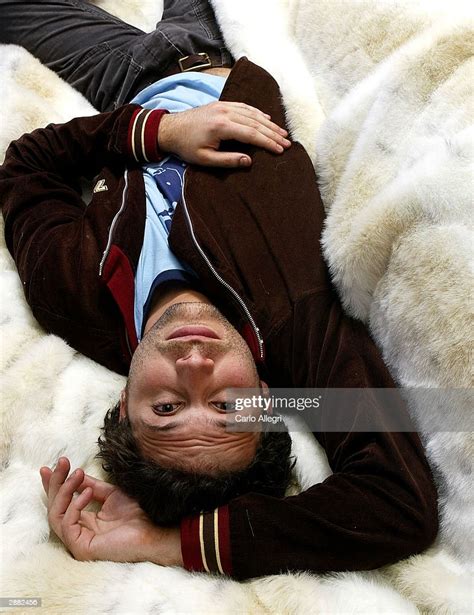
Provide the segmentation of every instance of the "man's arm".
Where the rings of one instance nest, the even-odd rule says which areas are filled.
[[[159,145],[161,123],[168,115],[165,111],[143,109],[136,105],[127,105],[112,112],[74,119],[64,124],[48,126],[25,135],[10,145],[0,172],[0,204],[5,221],[6,243],[15,261],[27,300],[38,322],[48,331],[52,331],[63,338],[77,350],[121,373],[126,373],[129,357],[120,314],[99,274],[99,265],[106,249],[112,223],[123,204],[123,194],[127,195],[127,207],[137,212],[129,216],[128,237],[135,251],[140,249],[145,219],[144,183],[141,179],[141,163],[160,160],[164,154]],[[164,132],[165,144],[160,146],[202,163],[230,165],[239,163],[239,154],[231,160],[229,152],[214,150],[223,138],[244,138],[270,148],[280,148],[276,141],[284,140],[282,133],[265,114],[247,105],[237,108],[231,103],[216,103],[194,110],[175,114]],[[108,190],[94,194],[88,207],[82,200],[80,177],[92,178],[99,173]]]
[[[81,197],[80,177],[91,178],[104,167],[123,168],[128,164],[159,161],[167,151],[178,154],[187,162],[213,166],[249,166],[252,162],[248,155],[218,150],[223,140],[237,140],[265,148],[275,153],[280,153],[291,144],[286,138],[287,132],[272,122],[268,115],[255,108],[240,103],[218,102],[194,110],[173,114],[160,110],[147,110],[135,105],[126,105],[113,112],[75,119],[63,124],[53,124],[24,135],[8,147],[4,163],[0,168],[0,202],[6,225],[7,244],[15,259],[19,240],[35,243],[34,235],[41,237],[44,226],[65,225],[83,219],[86,209]]]
[[[281,499],[252,493],[244,495],[213,511],[186,519],[180,526],[184,566],[189,569],[223,573],[242,579],[290,571],[324,572],[373,569],[423,551],[433,542],[438,528],[436,487],[419,438],[415,431],[393,432],[393,412],[400,413],[396,424],[411,425],[404,403],[394,389],[386,398],[394,400],[389,408],[375,397],[372,404],[362,404],[351,412],[352,430],[347,432],[347,407],[322,404],[320,414],[311,421],[316,436],[326,451],[333,475],[298,495]],[[294,386],[324,388],[391,388],[395,386],[374,343],[363,325],[345,315],[335,294],[325,292],[306,297],[295,308],[294,316],[270,342],[272,355],[287,357],[288,371],[278,386],[292,378]],[[373,431],[365,431],[369,420]]]
[[[409,460],[414,458],[420,445],[415,434],[378,434],[367,434],[344,434],[348,443],[336,453],[345,460],[336,466],[332,457],[334,475],[296,496],[280,499],[258,494],[248,494],[232,500],[228,505],[186,520],[181,525],[181,540],[184,566],[188,569],[229,575],[240,580],[291,571],[317,572],[369,570],[392,563],[427,549],[435,538],[438,526],[435,490],[430,481],[428,468],[423,468],[426,478],[417,477],[409,483],[403,475],[409,475],[412,471],[401,455],[406,454]],[[419,459],[413,474],[419,474],[421,459]],[[156,557],[160,556],[158,544]]]
[[[162,528],[153,524],[142,510],[136,501],[129,497],[116,486],[84,474],[83,470],[79,468],[69,475],[70,465],[68,458],[60,457],[54,470],[43,466],[40,471],[43,487],[47,497],[48,519],[51,527],[75,558],[82,561],[89,560],[103,560],[123,562],[153,561],[166,566],[182,566],[179,531],[175,528]],[[85,507],[93,501],[101,507],[99,512],[85,511]]]
[[[71,251],[78,260],[81,252],[83,239],[89,237],[89,251],[101,249],[93,245],[94,232],[93,209],[87,208],[82,199],[80,177],[92,178],[104,167],[115,169],[118,173],[134,160],[132,141],[135,125],[134,118],[141,109],[135,105],[128,105],[109,113],[104,113],[82,118],[76,118],[64,124],[51,124],[44,128],[36,130],[11,143],[0,171],[0,203],[5,221],[5,233],[7,245],[14,258],[28,298],[28,293],[32,275],[40,260],[54,244],[61,245],[64,253]],[[150,130],[157,129],[164,112],[156,112],[150,123]]]

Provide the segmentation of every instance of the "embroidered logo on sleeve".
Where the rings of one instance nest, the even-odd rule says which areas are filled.
[[[104,179],[99,179],[101,180],[98,180],[93,190],[93,193],[96,193],[106,191],[108,190],[108,188],[106,184]]]

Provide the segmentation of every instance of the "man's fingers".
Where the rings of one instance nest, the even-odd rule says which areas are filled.
[[[287,139],[288,133],[285,129],[272,122],[268,115],[257,109],[243,103],[229,103],[217,103],[214,108],[217,112],[215,116],[216,122],[214,130],[215,136],[221,140],[226,139],[233,139],[261,147],[279,154],[291,145],[291,141]]]
[[[285,148],[288,148],[292,143],[282,135],[278,133],[272,128],[261,122],[241,115],[236,115],[231,117],[234,123],[242,126],[250,131],[248,138],[251,139],[254,131],[258,133],[254,138],[258,138],[261,135],[269,140],[269,146],[275,144],[281,147],[274,150],[280,152]],[[245,141],[249,143],[254,141]]]
[[[70,469],[70,463],[67,457],[60,457],[51,475],[49,480],[48,493],[48,498],[49,506],[51,505],[59,489],[66,479]]]
[[[66,511],[62,520],[62,540],[76,559],[81,560],[88,559],[88,553],[84,546],[89,544],[95,532],[80,524],[81,515],[84,508],[89,504],[92,499],[92,488],[86,488],[81,494],[71,501]]]
[[[243,103],[235,103],[232,109],[236,114],[258,122],[268,128],[272,131],[284,137],[288,136],[288,131],[272,121],[270,116],[255,108]]]
[[[49,484],[52,473],[51,469],[45,466],[40,468],[40,474],[44,491],[45,491],[46,495],[48,495],[49,488]]]
[[[256,107],[253,107],[244,103],[230,102],[225,104],[228,105],[228,109],[232,108],[235,111],[241,114],[255,119],[266,124],[268,127],[285,136],[288,135],[288,131],[277,124],[271,121],[271,116],[267,113],[265,113]]]
[[[84,478],[82,482],[75,491],[82,492],[88,487],[91,487],[93,491],[93,496],[95,500],[102,502],[117,488],[114,485],[100,480],[84,473]],[[45,493],[48,494],[50,481],[53,471],[47,466],[40,467],[40,475]]]
[[[82,470],[78,469],[63,483],[57,492],[49,507],[49,511],[48,518],[51,526],[61,539],[62,539],[61,523],[62,517],[65,513],[73,498],[74,493],[83,480],[84,474]]]
[[[77,491],[82,492],[88,488],[92,489],[92,495],[94,500],[98,501],[103,503],[107,498],[116,488],[115,486],[109,483],[100,480],[93,477],[89,475],[85,474],[82,483],[78,486]]]
[[[82,510],[89,504],[92,499],[92,489],[88,487],[79,495],[75,498],[71,500],[64,514],[62,521],[62,527],[63,537],[66,545],[68,545],[71,539],[76,539],[81,529],[79,522]]]
[[[240,167],[249,167],[252,163],[252,159],[248,155],[241,153],[237,153],[221,152],[212,150],[208,150],[201,158],[199,164],[206,166],[221,167],[233,168]]]
[[[255,146],[263,148],[274,153],[281,154],[286,147],[265,134],[264,134],[258,129],[241,124],[233,122],[222,135],[220,139],[227,140],[235,140]]]

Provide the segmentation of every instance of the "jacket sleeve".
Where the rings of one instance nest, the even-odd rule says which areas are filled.
[[[76,118],[64,124],[53,124],[24,135],[8,147],[4,163],[0,169],[0,202],[5,223],[5,235],[8,247],[16,262],[22,277],[28,278],[29,267],[25,263],[27,247],[38,243],[45,230],[57,226],[62,226],[64,232],[73,232],[71,225],[81,221],[86,208],[81,196],[80,177],[91,178],[106,166],[122,167],[146,161],[158,161],[162,156],[158,148],[158,129],[165,110],[150,111],[135,105],[126,105],[110,113],[102,113],[90,117]]]
[[[91,178],[107,165],[123,167],[127,164],[159,160],[161,156],[157,144],[158,125],[165,111],[150,111],[135,105],[126,105],[112,112],[74,119],[64,124],[52,124],[24,135],[10,144],[3,164],[0,168],[0,202],[5,222],[5,232],[7,245],[18,265],[22,249],[28,244],[34,244],[46,228],[59,225],[69,228],[71,223],[81,219],[86,210],[81,194],[80,177]]]
[[[56,333],[81,352],[117,371],[123,372],[128,353],[121,350],[122,342],[118,341],[117,331],[124,328],[117,308],[98,275],[99,265],[111,220],[120,204],[125,166],[134,167],[133,173],[140,173],[139,162],[146,160],[159,160],[161,155],[157,147],[157,134],[164,111],[148,111],[136,105],[126,105],[112,112],[74,119],[64,124],[53,124],[25,135],[10,144],[4,163],[0,168],[0,204],[5,222],[5,235],[7,246],[15,261],[27,301],[40,324],[48,331]],[[82,199],[81,177],[92,178],[100,172],[109,180],[109,192],[103,192],[87,206]],[[88,293],[82,292],[86,284]]]
[[[314,434],[324,447],[333,475],[296,496],[280,499],[252,493],[240,497],[217,509],[183,521],[181,527],[182,551],[185,568],[231,575],[240,579],[291,571],[307,571],[316,572],[366,570],[389,564],[427,548],[435,538],[438,529],[436,488],[420,440],[415,431],[391,432],[387,408],[376,402],[370,409],[370,422],[377,429],[367,433],[367,408],[363,406],[352,414],[353,427],[349,433],[342,407],[324,407],[316,425],[322,425]],[[328,388],[391,387],[395,386],[374,344],[364,326],[344,315],[338,301],[326,295],[305,299],[284,331],[279,331],[277,340],[292,340],[288,345],[273,346],[272,352],[286,353],[295,385]],[[410,425],[410,418],[400,397],[396,410],[405,414],[404,425]],[[330,418],[331,431],[324,431],[324,422]],[[336,431],[338,420],[346,431]],[[318,323],[311,332],[310,323]]]

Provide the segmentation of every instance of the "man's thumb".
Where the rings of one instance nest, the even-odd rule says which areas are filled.
[[[212,152],[206,157],[206,161],[202,163],[208,166],[223,167],[233,168],[238,167],[249,167],[252,163],[250,156],[240,153],[218,152]]]
[[[239,162],[238,166],[247,167],[251,165],[252,163],[252,159],[248,156],[243,155],[239,155]]]

